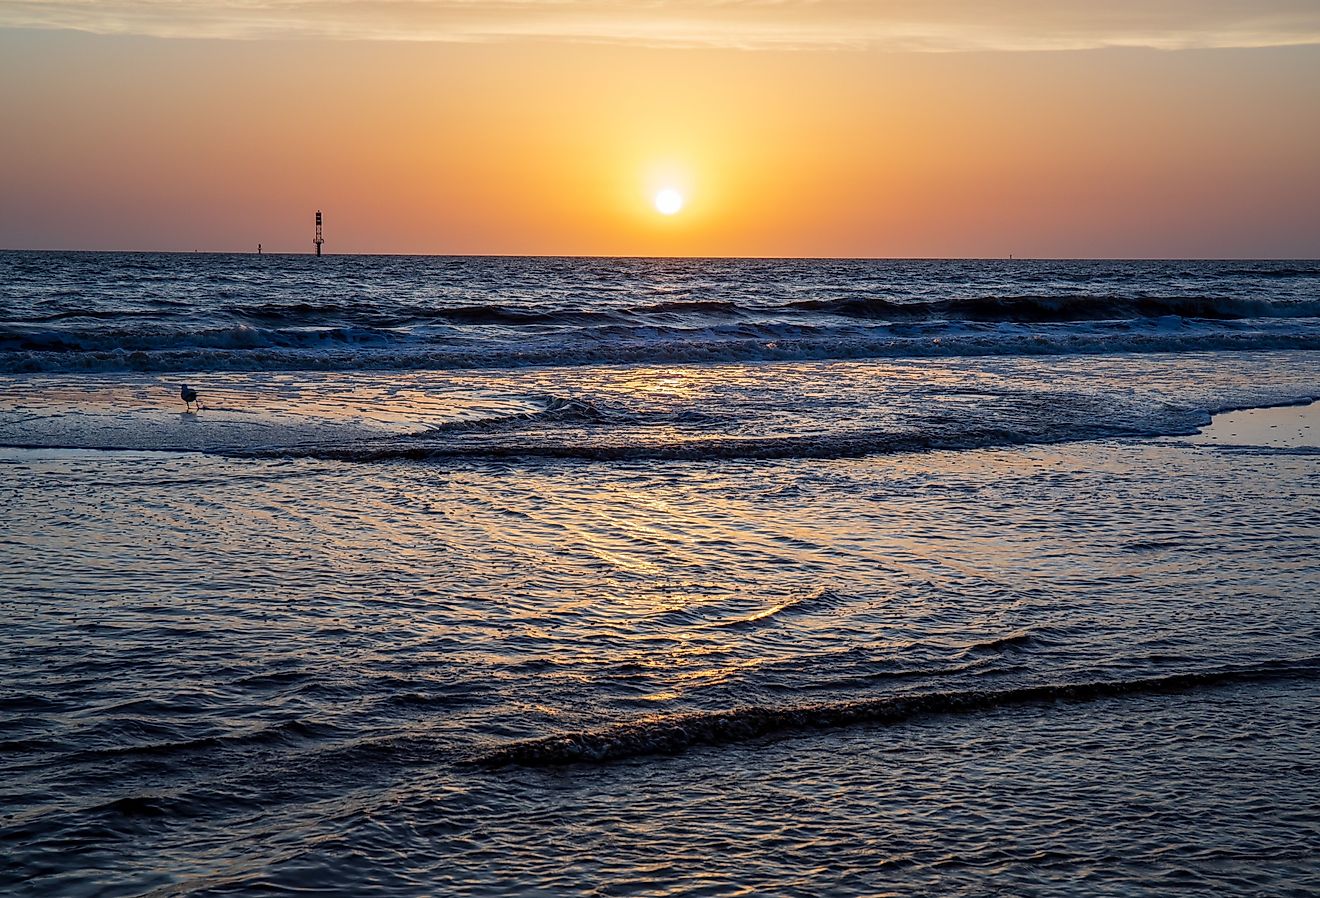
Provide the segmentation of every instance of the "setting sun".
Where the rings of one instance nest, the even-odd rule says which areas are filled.
[[[673,215],[682,210],[684,203],[684,197],[676,190],[672,188],[667,188],[660,191],[655,195],[654,202],[655,208],[664,215]]]

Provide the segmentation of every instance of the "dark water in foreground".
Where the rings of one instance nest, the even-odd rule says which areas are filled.
[[[0,255],[0,506],[0,893],[27,895],[948,895],[1315,894],[1320,884],[1320,435],[1298,410],[1291,443],[1236,431],[1195,436],[1217,410],[1320,398],[1320,275],[1307,263],[799,263],[338,259],[318,274],[305,259]],[[185,414],[176,387],[185,378],[203,393],[203,410]],[[235,327],[263,331],[243,345],[217,345]],[[382,331],[362,341],[317,333],[361,327]]]

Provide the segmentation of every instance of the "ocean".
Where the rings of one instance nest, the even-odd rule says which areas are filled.
[[[1320,886],[1320,416],[1320,261],[1218,262],[565,259],[0,252],[0,892],[17,895],[176,896],[323,894],[362,896],[1314,895]],[[1230,411],[1273,408],[1255,430]]]

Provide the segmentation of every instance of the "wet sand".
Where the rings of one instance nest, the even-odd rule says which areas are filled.
[[[1195,443],[1213,445],[1247,445],[1286,449],[1320,447],[1320,403],[1311,403],[1307,405],[1249,409],[1230,412],[1214,416],[1211,424],[1189,440]]]

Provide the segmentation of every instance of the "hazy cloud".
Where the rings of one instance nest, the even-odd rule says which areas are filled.
[[[939,52],[979,50],[1058,50],[1126,46],[1164,49],[1279,46],[1320,43],[1320,2],[1313,0],[1125,0],[845,0],[0,0],[0,27],[67,29],[106,34],[247,39],[303,37],[311,38],[474,42],[538,39],[643,43],[662,46],[779,47],[858,47]]]

